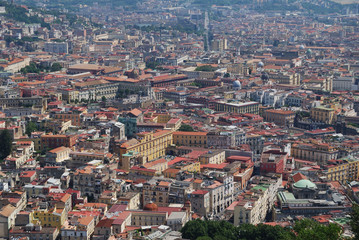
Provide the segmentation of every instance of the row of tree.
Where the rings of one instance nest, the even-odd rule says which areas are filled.
[[[195,69],[195,71],[211,72],[216,71],[217,69],[217,68],[210,65],[202,65],[204,66],[200,66]]]
[[[237,227],[226,221],[203,221],[198,219],[196,220],[190,221],[181,229],[183,239],[200,240],[310,240],[332,240],[345,239],[341,237],[342,231],[342,227],[334,223],[330,223],[327,225],[322,224],[310,219],[305,219],[298,221],[291,227],[274,226],[263,224],[254,225],[248,224],[243,224]],[[353,208],[353,212],[350,223],[353,232],[356,236],[355,240],[359,240],[359,208],[357,204]]]
[[[5,129],[0,132],[0,161],[2,161],[11,153],[12,149],[12,143],[13,139],[11,134],[9,130],[7,129]]]
[[[21,69],[20,72],[24,74],[31,73],[49,72],[51,72],[60,71],[62,68],[61,64],[56,62],[54,63],[49,67],[40,65],[41,64],[37,64],[34,62],[30,62],[30,65],[27,66]]]

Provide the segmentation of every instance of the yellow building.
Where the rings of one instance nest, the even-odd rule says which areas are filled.
[[[346,158],[346,159],[335,160],[329,161],[327,167],[326,165],[327,170],[324,172],[329,180],[334,181],[353,181],[358,179],[359,175],[359,159],[350,158]]]
[[[196,172],[199,173],[200,171],[200,162],[187,162],[185,165],[181,166],[176,166],[176,168],[180,169],[182,171],[192,172]]]
[[[180,128],[182,124],[182,120],[179,118],[173,118],[169,120],[166,125],[167,129],[171,129],[175,131],[176,131]]]
[[[291,156],[298,159],[312,161],[312,162],[316,162],[320,165],[325,165],[329,162],[328,161],[333,159],[337,159],[338,155],[338,150],[329,144],[323,143],[296,143],[292,145],[291,150]]]
[[[54,117],[56,120],[60,120],[64,122],[71,120],[72,125],[77,126],[81,126],[82,120],[82,113],[57,113],[59,114],[55,114]]]
[[[64,223],[66,219],[66,214],[65,209],[57,209],[56,207],[50,210],[44,209],[46,210],[37,210],[33,212],[31,222],[34,224],[40,223],[41,226],[46,227],[55,227],[59,229],[61,228],[61,227]]]
[[[153,115],[157,116],[157,123],[166,123],[171,119],[171,115],[169,114],[155,114]]]
[[[156,174],[162,174],[162,172],[168,168],[167,160],[162,158],[154,161],[148,162],[142,165],[145,167],[145,168],[155,170],[156,172]]]
[[[206,154],[201,155],[199,158],[201,164],[220,164],[224,162],[225,162],[226,158],[225,155],[225,151],[223,150],[215,150],[210,152],[209,152]]]
[[[121,193],[121,195],[119,195],[117,199],[118,199],[118,204],[127,205],[127,208],[132,210],[133,209],[139,209],[139,208],[141,204],[141,194],[138,192],[127,192],[125,193]]]
[[[232,64],[228,64],[227,67],[227,71],[228,73],[237,74],[243,74],[241,75],[245,74],[245,69],[243,64],[241,63],[236,63]]]
[[[98,200],[101,203],[107,204],[109,207],[117,203],[116,191],[112,191],[106,190],[104,191],[103,191]]]
[[[180,157],[176,157],[176,158],[169,162],[168,165],[170,168],[175,169],[179,169],[180,171],[195,172],[200,172],[200,163],[199,161],[195,161],[191,159]]]
[[[240,113],[244,113],[259,114],[259,104],[258,102],[254,102],[236,103],[219,102],[221,101],[215,103],[215,110],[218,111],[223,112]]]
[[[232,91],[228,92],[224,92],[223,95],[225,99],[233,99],[234,97],[234,92]]]
[[[169,182],[164,181],[160,181],[155,184],[145,183],[144,182],[142,191],[143,201],[143,205],[146,206],[147,204],[151,204],[151,202],[155,203],[157,206],[164,207],[168,206],[169,192],[170,187],[171,183]]]
[[[169,168],[164,171],[163,172],[164,177],[167,178],[171,178],[176,179],[177,174],[181,171],[180,169],[170,168]]]
[[[310,112],[310,116],[312,120],[329,124],[333,124],[335,121],[335,110],[331,108],[328,108],[321,106],[313,108],[312,108]]]
[[[159,158],[165,155],[165,151],[168,146],[172,144],[172,131],[166,130],[162,130],[155,132],[146,132],[138,133],[136,139],[132,139],[127,141],[119,146],[120,147],[115,149],[115,153],[120,153],[120,161],[122,162],[123,157],[121,156],[130,152],[138,152],[142,156],[146,158],[145,162],[151,161],[155,159]]]
[[[207,132],[184,132],[178,131],[180,132],[174,132],[173,135],[173,143],[180,146],[182,145],[182,146],[201,147],[207,147]]]

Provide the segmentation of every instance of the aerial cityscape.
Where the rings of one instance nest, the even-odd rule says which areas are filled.
[[[23,240],[118,240],[122,239],[207,240],[316,240],[359,239],[359,0],[353,0],[21,0],[0,0],[0,239]]]

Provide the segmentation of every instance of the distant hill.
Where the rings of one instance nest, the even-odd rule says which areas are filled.
[[[331,0],[334,2],[345,5],[350,4],[359,4],[359,0]]]
[[[102,5],[110,4],[113,6],[134,6],[139,2],[142,0],[59,0],[47,1],[41,0],[43,1],[33,0],[15,0],[15,2],[24,3],[26,3],[26,5],[34,5],[37,3],[41,2],[46,3],[47,6],[63,6],[67,8],[71,8],[79,4],[86,5],[91,5],[96,2]]]

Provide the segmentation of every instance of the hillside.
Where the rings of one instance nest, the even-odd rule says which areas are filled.
[[[5,6],[6,12],[5,14],[1,14],[3,15],[7,18],[12,19],[19,22],[23,22],[29,24],[33,23],[37,23],[41,24],[42,27],[49,27],[49,24],[45,23],[42,18],[39,17],[35,15],[36,16],[29,16],[27,15],[28,11],[26,8],[20,6],[8,4],[7,2],[1,1],[0,2],[0,6]]]

